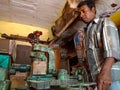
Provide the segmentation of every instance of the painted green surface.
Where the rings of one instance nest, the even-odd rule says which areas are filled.
[[[10,64],[10,60],[11,60],[9,55],[4,55],[0,54],[0,67],[4,68],[8,68]]]

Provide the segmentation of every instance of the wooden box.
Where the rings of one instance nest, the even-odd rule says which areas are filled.
[[[33,61],[32,70],[32,74],[35,75],[42,74],[46,74],[47,70],[47,63],[48,62],[39,60],[35,60]]]

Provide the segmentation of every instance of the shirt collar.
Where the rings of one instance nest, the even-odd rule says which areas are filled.
[[[86,26],[90,26],[94,23],[96,23],[97,24],[100,18],[94,18],[92,22],[91,22]]]
[[[100,18],[95,18],[93,21],[97,24]]]
[[[89,29],[92,25],[93,23],[97,24],[98,23],[100,18],[94,18],[92,22],[87,25],[87,29]]]

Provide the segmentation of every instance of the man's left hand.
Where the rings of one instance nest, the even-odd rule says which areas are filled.
[[[110,57],[107,57],[105,60],[103,67],[102,67],[100,72],[98,76],[97,82],[98,86],[98,90],[105,90],[109,87],[111,87],[109,86],[113,83],[112,82],[110,74],[112,66],[113,65],[115,61],[114,58]]]
[[[109,86],[110,88],[110,86],[112,83],[111,76],[110,78],[110,73],[109,73],[105,71],[101,71],[100,75],[99,73],[97,84],[98,82],[98,90],[106,90]]]

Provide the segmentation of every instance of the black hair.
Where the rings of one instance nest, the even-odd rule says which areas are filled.
[[[95,5],[95,4],[93,0],[83,0],[85,1],[81,1],[78,5],[77,8],[82,7],[80,6],[86,5],[91,9],[96,6]]]

